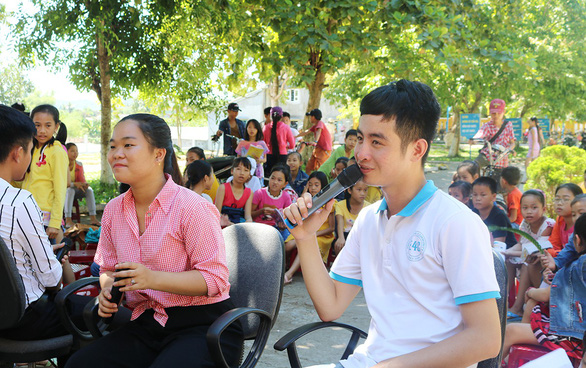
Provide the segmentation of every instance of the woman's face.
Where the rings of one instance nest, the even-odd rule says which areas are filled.
[[[57,131],[59,127],[59,123],[55,122],[53,115],[46,112],[36,112],[32,118],[36,128],[37,132],[35,136],[40,146],[41,146],[48,142],[54,136]]]
[[[137,122],[133,120],[125,120],[115,125],[110,143],[110,149],[108,153],[108,161],[112,168],[115,178],[120,182],[132,185],[139,182],[147,182],[152,179],[146,179],[162,174],[164,165],[165,149],[155,148],[147,141]]]
[[[256,136],[258,131],[256,128],[254,123],[250,122],[249,122],[246,127],[247,132],[251,140],[254,139],[256,142]]]

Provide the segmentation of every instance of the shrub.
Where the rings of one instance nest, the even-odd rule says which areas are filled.
[[[540,157],[533,161],[527,169],[527,174],[528,178],[525,189],[535,188],[543,190],[546,195],[547,203],[550,215],[552,214],[553,200],[556,187],[562,184],[570,182],[577,184],[583,183],[583,175],[586,168],[586,151],[576,147],[570,147],[562,145],[555,145],[546,148],[541,151]]]

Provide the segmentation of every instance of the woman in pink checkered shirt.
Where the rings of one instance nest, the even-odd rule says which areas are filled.
[[[118,310],[118,306],[110,301],[112,285],[120,286],[125,295],[126,303],[133,311],[130,322],[76,353],[69,360],[67,367],[165,367],[174,366],[197,367],[213,367],[205,338],[209,325],[225,312],[233,308],[229,295],[228,272],[219,214],[215,206],[192,191],[177,184],[182,180],[173,149],[169,127],[162,118],[148,114],[135,114],[122,119],[114,129],[107,158],[117,180],[130,186],[128,191],[109,202],[102,217],[102,230],[95,261],[101,268],[100,281],[102,288],[99,298],[99,315],[107,318]],[[240,357],[243,342],[241,326],[237,324],[228,328],[223,334],[223,350],[230,365],[237,364]],[[114,283],[114,277],[126,278]]]

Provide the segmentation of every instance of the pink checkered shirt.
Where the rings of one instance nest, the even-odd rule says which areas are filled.
[[[504,124],[507,124],[502,132],[492,144],[494,146],[495,144],[500,145],[506,148],[510,146],[512,141],[515,140],[514,132],[513,127],[511,122],[505,121]],[[498,132],[499,128],[491,121],[484,124],[475,136],[477,138],[488,140],[490,139]],[[504,157],[497,161],[495,161],[499,153],[493,150],[492,155],[492,159],[495,166],[499,168],[503,168],[508,166],[508,154]],[[484,147],[481,151],[488,159],[489,156],[489,151],[487,147]]]
[[[188,306],[212,304],[228,299],[230,286],[228,279],[224,241],[220,225],[220,217],[216,207],[194,192],[176,184],[167,175],[167,182],[149,207],[145,222],[145,232],[139,236],[139,228],[132,189],[110,201],[103,212],[101,234],[94,261],[101,266],[100,272],[114,271],[116,263],[131,262],[140,263],[153,270],[169,272],[179,272],[196,269],[201,273],[207,284],[209,294],[202,296],[186,296],[148,289],[144,290],[127,292],[125,296],[128,306],[133,308],[132,321],[148,309],[153,309],[155,319],[164,327],[168,318],[164,308],[179,306]]]

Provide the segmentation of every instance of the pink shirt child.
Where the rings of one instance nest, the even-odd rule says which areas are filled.
[[[291,197],[286,193],[282,190],[279,196],[275,197],[271,196],[266,187],[255,191],[253,198],[253,205],[256,204],[258,209],[266,207],[271,207],[281,209],[288,207],[291,203]],[[261,214],[253,219],[255,222],[267,224],[273,226],[275,225],[275,220],[274,216],[267,216]]]
[[[287,148],[287,144],[289,144],[289,147],[295,147],[295,140],[293,136],[292,132],[289,126],[279,120],[277,127],[277,139],[279,147],[279,155],[285,155],[288,153]],[[263,132],[264,140],[269,150],[269,154],[276,154],[271,146],[271,136],[273,123],[270,123],[264,126]]]
[[[134,262],[143,264],[151,269],[169,272],[179,272],[196,269],[200,271],[207,284],[208,292],[207,296],[187,296],[152,290],[128,291],[125,296],[128,306],[133,308],[132,320],[137,319],[146,309],[154,309],[154,319],[165,327],[168,317],[164,309],[169,307],[214,304],[229,298],[229,285],[224,242],[220,225],[220,216],[216,207],[194,192],[176,184],[167,174],[167,181],[163,188],[149,207],[145,221],[145,232],[140,235],[132,189],[110,201],[105,208],[102,219],[102,230],[94,260],[100,267],[100,272],[114,271],[116,264],[123,262]]]

